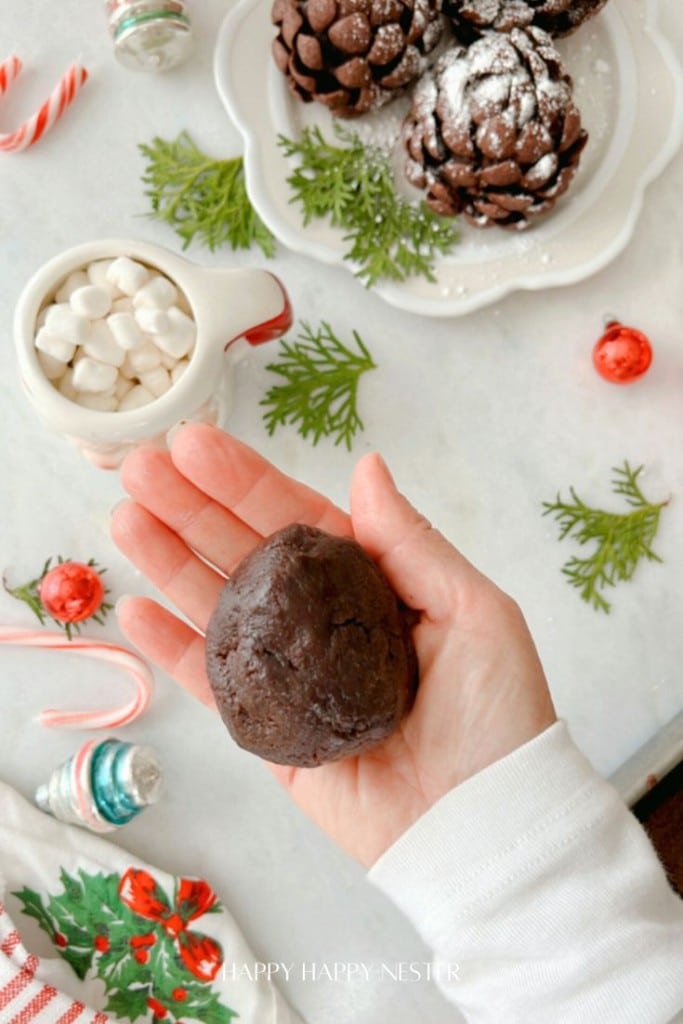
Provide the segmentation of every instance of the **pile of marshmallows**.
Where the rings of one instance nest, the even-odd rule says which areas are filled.
[[[128,411],[147,405],[168,391],[186,369],[196,340],[196,327],[186,300],[170,279],[138,262],[124,256],[115,259],[94,261],[83,269],[72,272],[56,292],[55,301],[40,313],[35,345],[43,372],[62,395],[84,407],[100,411]]]

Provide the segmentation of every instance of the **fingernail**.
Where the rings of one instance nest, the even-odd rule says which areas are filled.
[[[395,482],[392,474],[386,462],[380,453],[376,452],[375,455],[378,464],[388,478],[395,487]]]
[[[124,505],[129,503],[131,499],[127,497],[119,499],[111,508],[110,511],[110,517],[114,515],[117,510]]]
[[[174,424],[167,432],[166,437],[166,441],[169,449],[171,449],[174,441],[179,432],[187,425],[193,421],[186,419],[181,419]]]
[[[119,614],[123,605],[132,595],[124,594],[119,596],[115,603],[114,608],[114,612],[117,618]]]

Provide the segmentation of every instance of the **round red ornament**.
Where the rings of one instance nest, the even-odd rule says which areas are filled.
[[[652,361],[652,349],[648,338],[639,330],[623,325],[615,320],[607,324],[605,332],[593,347],[593,362],[597,372],[605,379],[616,384],[629,384],[646,373]]]
[[[82,563],[70,562],[63,562],[50,569],[42,578],[38,586],[38,592],[43,608],[57,621],[65,623],[78,623],[97,613],[104,599],[104,586],[98,572],[91,566]]]

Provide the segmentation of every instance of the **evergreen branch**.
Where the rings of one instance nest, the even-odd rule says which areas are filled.
[[[612,493],[624,496],[632,511],[624,513],[615,513],[589,507],[578,496],[574,488],[570,487],[571,502],[564,502],[558,493],[556,502],[543,502],[544,515],[552,514],[560,524],[559,540],[571,535],[581,546],[594,541],[595,546],[591,554],[583,558],[572,556],[563,566],[562,571],[571,585],[578,589],[583,600],[593,605],[596,609],[609,613],[611,606],[602,593],[605,589],[632,578],[641,559],[662,562],[661,557],[651,548],[659,526],[661,509],[669,502],[651,503],[645,498],[637,481],[644,467],[633,469],[626,460],[622,467],[613,467]]]
[[[301,203],[304,226],[318,218],[329,217],[330,224],[346,231],[342,240],[349,245],[343,258],[357,266],[356,275],[369,287],[384,279],[401,282],[416,274],[434,281],[433,263],[436,256],[448,254],[459,239],[453,220],[439,217],[422,202],[417,205],[397,196],[388,157],[377,147],[364,145],[359,136],[335,125],[335,135],[345,145],[335,146],[326,141],[318,127],[305,127],[298,142],[279,135],[278,142],[287,157],[298,159],[299,163],[287,180],[293,194],[291,202]]]
[[[198,149],[187,132],[183,131],[174,142],[155,137],[149,145],[140,144],[139,149],[148,162],[141,181],[148,186],[145,193],[151,200],[152,216],[171,225],[183,240],[184,249],[196,238],[212,251],[227,243],[234,249],[245,249],[258,244],[266,256],[273,256],[275,247],[274,238],[251,205],[246,190],[242,156],[219,160],[208,157]]]
[[[305,438],[311,436],[315,446],[322,437],[334,436],[336,445],[343,443],[350,451],[354,435],[364,426],[357,410],[357,393],[361,374],[377,367],[356,330],[352,331],[356,350],[342,343],[328,323],[323,322],[315,332],[307,322],[302,321],[299,339],[294,342],[282,341],[279,362],[267,364],[266,369],[285,381],[271,387],[260,404],[269,407],[263,418],[268,433],[272,435],[277,427],[288,423],[297,424],[299,434]]]
[[[2,576],[2,582],[4,590],[13,597],[24,602],[31,609],[38,619],[41,625],[45,625],[46,613],[39,596],[39,585],[49,569],[52,561],[52,556],[46,560],[39,576],[21,585],[14,587],[9,586],[6,572]]]

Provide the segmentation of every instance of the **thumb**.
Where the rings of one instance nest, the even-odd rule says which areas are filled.
[[[379,454],[372,453],[363,457],[355,467],[351,487],[351,515],[355,538],[379,565],[397,594],[408,606],[425,612],[436,619],[450,615],[462,590],[484,579],[479,573],[408,501],[397,489],[389,470]]]

